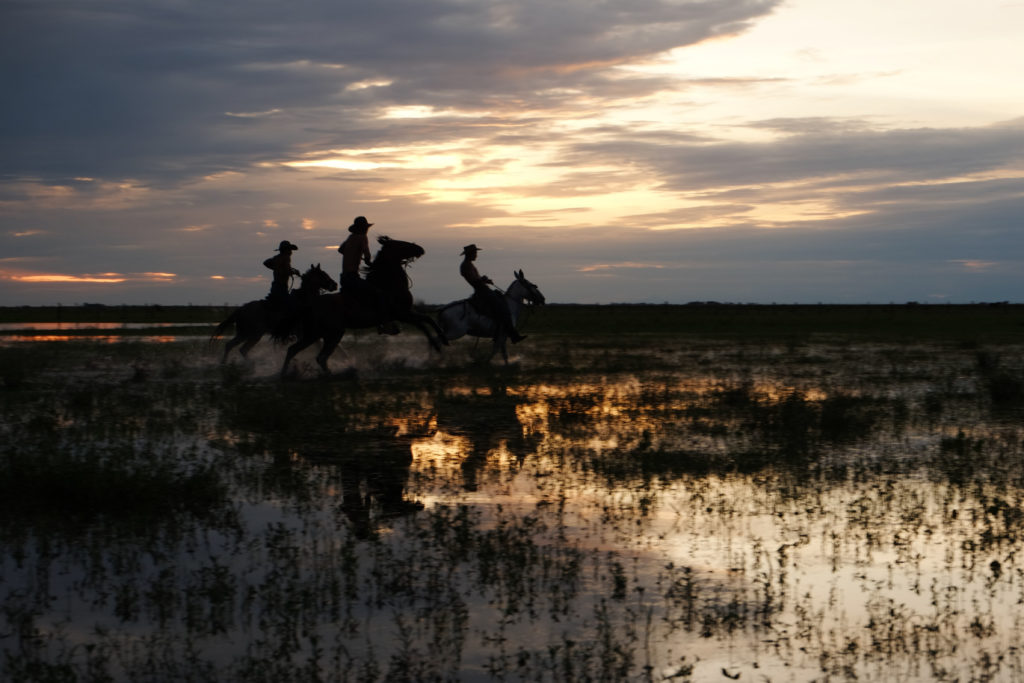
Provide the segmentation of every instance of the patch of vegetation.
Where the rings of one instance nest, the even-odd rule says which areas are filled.
[[[0,456],[0,511],[5,517],[22,519],[43,516],[80,520],[100,515],[113,518],[152,517],[182,511],[203,515],[226,503],[226,487],[212,465],[189,470],[175,463],[102,456],[92,453],[74,455],[63,450],[41,451],[8,447]]]

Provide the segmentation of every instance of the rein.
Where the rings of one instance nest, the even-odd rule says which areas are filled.
[[[533,308],[534,308],[533,304],[527,303],[523,305],[524,313],[517,322],[517,327],[521,330],[525,329],[527,323],[532,314]]]

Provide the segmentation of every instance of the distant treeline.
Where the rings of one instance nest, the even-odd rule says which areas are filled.
[[[891,338],[947,338],[964,343],[998,339],[1004,341],[1020,338],[1024,342],[1024,304],[1003,302],[971,304],[920,304],[916,303],[865,305],[826,304],[733,304],[713,302],[692,302],[688,304],[553,304],[527,309],[519,325],[528,334],[544,333],[577,335],[600,334],[694,334],[741,338],[801,338],[811,335],[831,334]],[[224,320],[235,307],[229,306],[98,305],[87,304],[74,306],[18,307],[0,307],[0,323],[65,322],[213,324]],[[429,312],[436,307],[427,305],[422,307]]]

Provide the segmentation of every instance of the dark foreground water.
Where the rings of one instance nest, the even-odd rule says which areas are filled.
[[[1023,680],[1024,657],[1018,648],[1024,592],[1022,541],[1024,349],[1016,345],[865,343],[838,337],[763,344],[688,337],[529,338],[509,368],[476,366],[470,341],[433,356],[417,338],[363,336],[331,359],[337,376],[318,379],[309,356],[300,357],[298,375],[282,382],[274,376],[282,353],[265,342],[251,362],[218,365],[219,349],[200,342],[20,343],[2,350],[0,498],[0,676],[3,680],[245,681],[738,680]]]

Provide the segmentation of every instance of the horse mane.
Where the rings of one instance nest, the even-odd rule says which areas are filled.
[[[299,276],[300,280],[299,289],[302,289],[306,285],[307,281],[311,275],[319,266],[311,264],[309,268]]]
[[[377,239],[381,246],[368,266],[363,267],[367,282],[379,282],[383,280],[390,281],[396,279],[399,272],[405,279],[405,287],[411,287],[411,282],[405,268],[409,263],[417,257],[395,258],[389,254],[389,244],[406,244],[399,240],[395,240],[385,235],[380,235]]]

